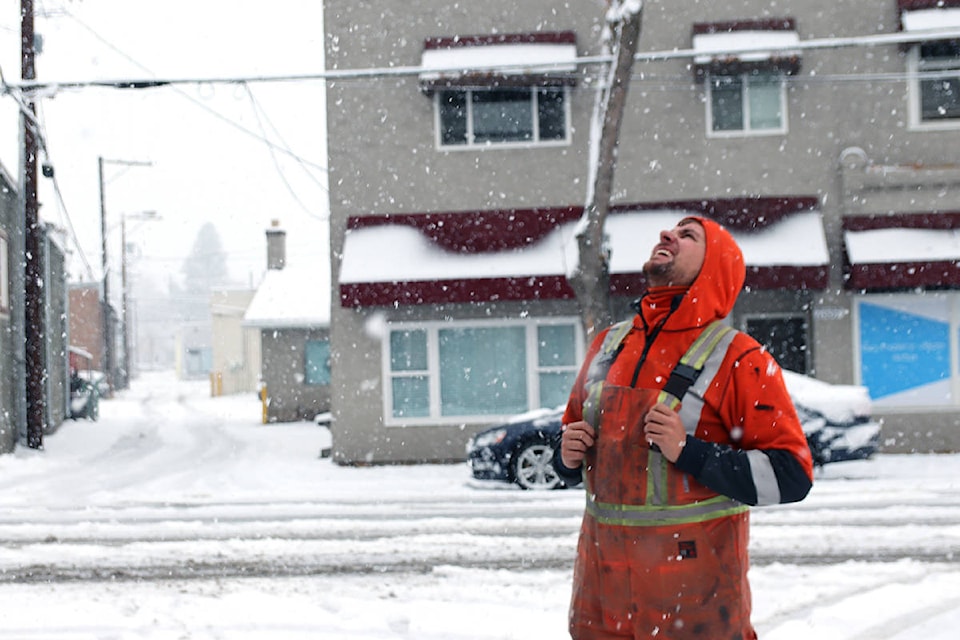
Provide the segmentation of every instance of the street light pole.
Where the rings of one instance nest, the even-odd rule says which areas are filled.
[[[101,227],[102,273],[102,287],[103,293],[102,316],[103,345],[102,354],[102,365],[108,381],[112,388],[116,388],[116,357],[114,345],[115,340],[112,321],[109,291],[109,275],[107,220],[105,202],[104,164],[108,163],[129,166],[152,166],[152,162],[146,161],[135,161],[98,157],[99,187]]]

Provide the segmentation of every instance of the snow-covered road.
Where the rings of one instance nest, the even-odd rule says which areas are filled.
[[[148,374],[135,381],[133,388],[102,404],[100,422],[69,422],[47,439],[42,453],[23,449],[0,460],[0,612],[1,638],[303,638],[531,639],[564,637],[570,575],[583,499],[580,489],[538,493],[471,481],[464,464],[341,468],[319,454],[329,444],[329,432],[309,423],[261,426],[255,396],[208,398],[206,383],[177,383],[170,374]],[[951,638],[960,624],[960,455],[913,455],[831,465],[820,471],[811,497],[797,505],[753,510],[752,547],[755,623],[763,639],[901,640]],[[916,636],[922,623],[931,629]]]

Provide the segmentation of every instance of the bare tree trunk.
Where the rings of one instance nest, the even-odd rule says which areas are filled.
[[[619,135],[630,77],[641,31],[642,4],[637,0],[613,0],[608,12],[609,26],[613,33],[610,44],[613,61],[606,82],[598,96],[591,135],[590,171],[593,178],[577,236],[580,264],[569,279],[578,300],[582,325],[588,340],[613,322],[610,306],[610,281],[608,249],[604,240],[604,226],[610,206]],[[599,140],[592,139],[599,134]]]

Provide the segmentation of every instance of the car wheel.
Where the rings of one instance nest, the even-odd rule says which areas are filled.
[[[522,445],[514,457],[513,468],[515,481],[521,488],[529,490],[548,490],[563,487],[562,482],[554,468],[553,463],[554,448],[549,444],[542,441],[532,441]]]

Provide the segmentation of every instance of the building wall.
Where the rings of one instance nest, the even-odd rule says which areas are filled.
[[[860,293],[845,288],[842,222],[844,215],[956,209],[960,175],[916,170],[890,185],[872,183],[866,166],[917,167],[956,166],[960,129],[940,131],[913,130],[909,125],[906,47],[891,44],[803,50],[800,73],[788,83],[786,134],[719,138],[707,134],[707,87],[694,79],[690,57],[641,61],[635,66],[622,128],[614,191],[614,203],[642,203],[757,196],[816,196],[819,200],[830,257],[829,287],[817,292],[744,292],[735,312],[735,321],[751,313],[799,311],[810,315],[811,372],[826,382],[859,383],[853,307]],[[334,451],[349,462],[363,454],[354,443],[394,438],[376,423],[375,391],[360,387],[376,385],[378,354],[363,333],[370,312],[339,307],[337,277],[347,217],[403,212],[458,211],[580,205],[586,200],[589,122],[595,95],[588,68],[572,93],[572,139],[564,147],[437,149],[432,100],[419,90],[416,75],[328,82],[328,113],[333,291],[332,339],[336,369],[334,411],[341,438]],[[327,67],[333,69],[419,65],[425,37],[438,36],[574,30],[581,57],[598,53],[603,3],[505,2],[459,3],[384,1],[372,17],[366,6],[344,0],[329,0],[325,6]],[[693,23],[794,17],[801,40],[897,33],[900,25],[896,2],[812,0],[777,7],[764,0],[724,3],[678,0],[668,3],[644,3],[641,53],[690,48]],[[885,447],[891,451],[960,449],[960,406],[929,411],[885,412]],[[861,149],[866,164],[857,165],[849,149]],[[457,451],[455,442],[436,455]],[[646,248],[652,239],[637,239]],[[441,441],[449,434],[432,432]],[[372,456],[404,457],[376,452]]]
[[[256,392],[258,387],[260,353],[259,348],[259,330],[252,328],[244,328],[242,324],[243,316],[255,292],[251,290],[215,291],[211,297],[212,327],[212,374],[219,379],[219,393],[226,394]]]
[[[103,362],[103,324],[100,301],[100,291],[99,284],[80,283],[69,285],[68,290],[69,322],[69,337],[71,345],[81,348],[92,355],[91,366],[94,370],[104,371]]]
[[[267,422],[287,422],[303,420],[313,420],[318,414],[331,411],[331,385],[305,385],[305,346],[308,340],[329,340],[330,332],[326,329],[262,329],[261,334],[262,382],[266,386],[268,399]]]
[[[44,244],[45,274],[45,309],[46,323],[45,334],[46,414],[47,430],[52,432],[58,428],[67,417],[69,397],[68,362],[68,294],[66,282],[65,255],[61,247],[53,238],[53,230],[48,226],[45,234],[47,239]]]
[[[490,425],[490,421],[424,426],[386,426],[382,372],[385,335],[377,329],[396,322],[425,322],[439,317],[463,320],[511,320],[533,316],[551,318],[577,315],[573,301],[558,301],[548,303],[511,302],[482,305],[454,304],[435,307],[410,307],[399,309],[355,309],[350,311],[351,326],[359,328],[348,354],[342,351],[335,353],[333,369],[337,384],[333,406],[333,454],[336,461],[343,463],[442,461],[454,461],[463,459],[468,438],[477,431]],[[344,369],[348,369],[349,384],[341,384]]]
[[[10,308],[8,299],[8,308],[0,310],[0,454],[12,452],[18,439],[18,416],[22,408],[22,401],[16,381],[22,379],[18,373],[15,343],[14,309]],[[18,196],[15,185],[2,166],[0,166],[0,233],[7,246],[6,264],[0,265],[0,276],[6,280],[9,295],[13,293],[13,270],[18,253],[16,235],[17,222],[19,217]]]

